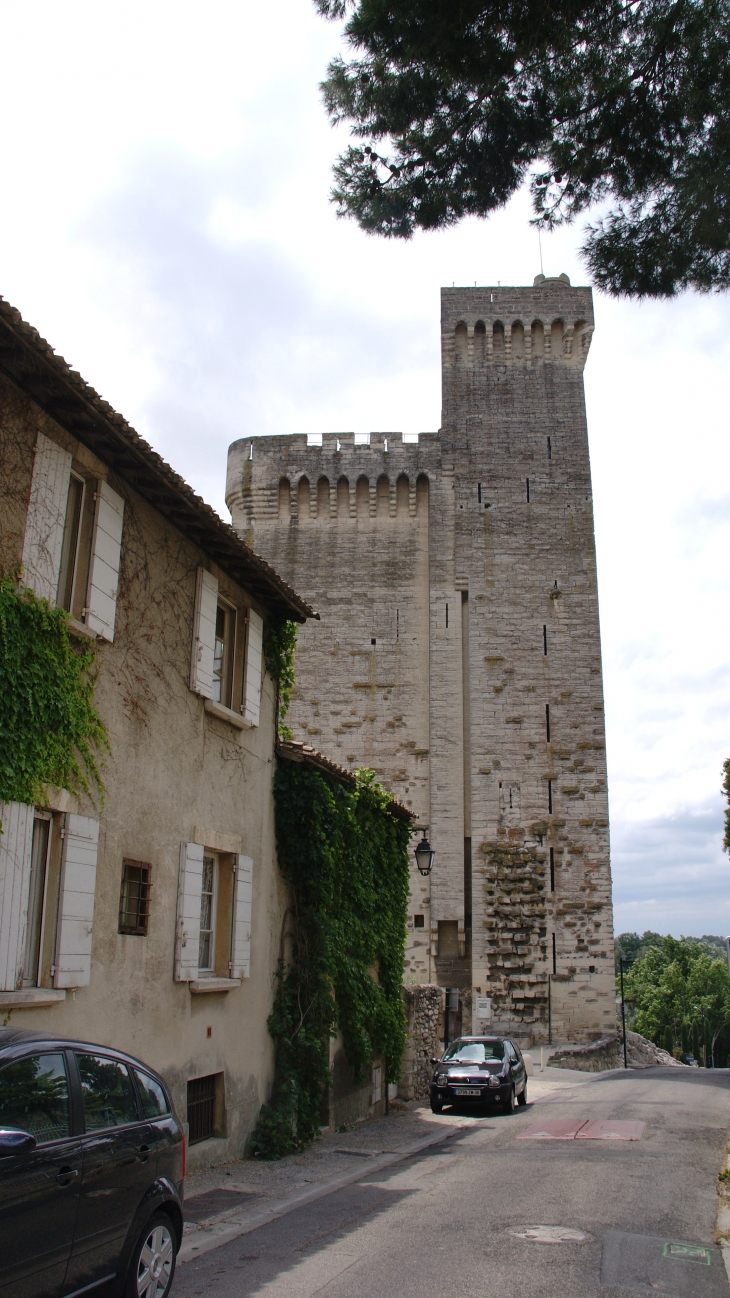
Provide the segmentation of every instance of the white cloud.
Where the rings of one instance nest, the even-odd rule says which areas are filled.
[[[0,138],[0,168],[6,200],[0,210],[0,290],[222,513],[227,444],[254,432],[397,429],[410,433],[438,427],[440,416],[438,289],[445,283],[528,283],[540,268],[538,243],[523,193],[488,224],[470,220],[451,231],[402,243],[368,238],[350,223],[338,222],[328,201],[331,162],[344,135],[328,128],[317,85],[338,43],[337,27],[323,23],[307,0],[281,0],[275,11],[246,0],[132,2],[117,11],[86,0],[66,6],[40,0],[31,7],[3,6],[0,16],[4,60],[0,112],[14,127]],[[720,767],[730,750],[730,681],[727,642],[730,445],[726,391],[730,330],[729,299],[688,295],[676,302],[639,304],[596,297],[597,328],[586,375],[596,514],[618,926],[702,932],[727,928],[728,862],[721,852]],[[583,282],[577,229],[543,238],[544,269]]]

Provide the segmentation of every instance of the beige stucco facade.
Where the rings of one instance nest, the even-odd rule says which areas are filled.
[[[16,923],[30,923],[19,848],[12,860],[12,817],[24,816],[21,803],[5,808],[5,858],[0,862],[1,943],[11,970],[0,990],[0,1022],[46,1030],[126,1049],[157,1068],[169,1082],[182,1120],[187,1116],[188,1083],[215,1076],[215,1131],[208,1139],[191,1146],[188,1166],[239,1157],[272,1082],[273,1044],[265,1026],[272,1004],[285,897],[275,855],[272,780],[274,775],[275,687],[260,658],[252,662],[252,618],[261,625],[273,610],[301,619],[307,608],[262,564],[251,563],[251,582],[246,581],[246,548],[78,378],[68,378],[59,359],[44,360],[38,338],[25,328],[28,341],[25,367],[3,351],[8,331],[22,353],[23,337],[15,318],[5,316],[0,340],[0,563],[6,573],[18,570],[26,555],[25,582],[46,562],[36,537],[35,561],[30,553],[40,450],[84,485],[72,611],[78,636],[92,635],[97,645],[98,683],[94,700],[106,727],[110,746],[104,767],[104,804],[49,792],[50,828],[36,966],[23,968],[24,932],[12,934],[12,871],[23,881],[24,899]],[[201,572],[229,611],[233,642],[229,702],[218,706],[195,687],[196,594]],[[89,630],[90,568],[94,566],[94,529],[104,483],[113,506],[122,500],[121,542],[118,550],[118,587],[108,596],[116,606],[112,634]],[[63,899],[69,880],[68,835],[97,835],[94,886],[84,920],[90,949],[81,933],[80,974],[59,954],[59,924],[63,915],[70,934],[74,900]],[[191,947],[181,935],[190,919],[181,902],[185,861],[191,870],[206,857],[215,864],[209,968],[191,970]],[[120,932],[124,861],[148,868],[149,904],[146,934]],[[67,385],[68,418],[54,417],[55,385]],[[244,712],[258,690],[259,711],[252,722]],[[202,914],[191,918],[196,953]],[[135,463],[144,495],[131,482]]]
[[[304,626],[298,646],[296,695],[288,718],[296,735],[345,765],[370,764],[415,812],[438,854],[429,879],[413,871],[406,980],[460,989],[458,1025],[507,1030],[527,1040],[587,1040],[615,1030],[608,804],[597,583],[583,372],[593,327],[591,290],[540,277],[533,287],[442,290],[442,427],[407,444],[398,433],[372,433],[366,446],[349,434],[324,434],[319,446],[300,436],[241,438],[229,450],[227,499],[237,531],[322,611],[322,621]]]

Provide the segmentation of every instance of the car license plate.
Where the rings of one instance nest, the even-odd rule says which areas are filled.
[[[480,1088],[472,1087],[455,1087],[454,1092],[455,1096],[472,1097],[479,1097],[481,1093]]]

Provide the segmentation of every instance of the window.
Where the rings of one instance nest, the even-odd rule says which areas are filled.
[[[69,1136],[69,1091],[64,1056],[60,1052],[39,1054],[16,1061],[0,1072],[0,1125],[27,1131],[34,1136],[39,1144]]]
[[[205,853],[203,859],[203,869],[201,895],[200,928],[198,970],[202,972],[213,972],[215,965],[215,919],[219,866],[217,855]]]
[[[23,987],[38,986],[42,936],[45,892],[50,841],[51,817],[48,813],[35,812],[33,821],[29,899],[23,969]]]
[[[191,664],[190,688],[210,702],[206,709],[220,716],[214,705],[218,704],[244,718],[242,724],[258,726],[260,716],[260,701],[263,669],[262,646],[263,618],[252,608],[236,607],[219,596],[219,578],[201,567],[197,576],[194,629]],[[235,591],[229,591],[232,599],[236,598]]]
[[[217,1119],[222,1099],[223,1074],[215,1074],[189,1081],[187,1085],[187,1113],[189,1128],[189,1145],[214,1137],[220,1130],[220,1124]]]
[[[216,615],[213,672],[212,699],[227,707],[231,707],[235,640],[236,616],[235,609],[218,600]]]
[[[135,1069],[134,1071],[140,1092],[144,1117],[152,1119],[170,1113],[170,1106],[166,1095],[160,1084],[147,1074]]]
[[[126,858],[123,863],[119,916],[119,933],[146,936],[148,931],[150,895],[151,891],[151,865]]]
[[[76,1057],[81,1083],[86,1129],[86,1133],[138,1122],[137,1106],[133,1085],[127,1068],[123,1063],[107,1057],[77,1053]]]
[[[413,923],[415,928],[424,928],[424,914],[415,914],[413,918]]]
[[[57,598],[57,604],[69,612],[73,611],[75,585],[78,565],[79,543],[84,497],[84,480],[72,472],[70,476],[62,543],[60,571]]]

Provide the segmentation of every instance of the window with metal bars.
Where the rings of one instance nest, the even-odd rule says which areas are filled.
[[[187,1085],[187,1115],[189,1127],[189,1145],[196,1143],[215,1136],[216,1082],[217,1074],[190,1080]]]
[[[123,865],[119,914],[119,932],[123,934],[140,935],[146,936],[148,931],[151,884],[151,864],[125,859]]]

